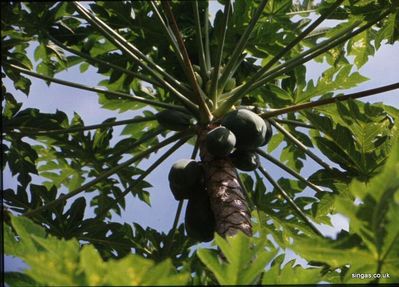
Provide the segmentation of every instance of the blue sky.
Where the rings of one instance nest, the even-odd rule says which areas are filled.
[[[23,108],[32,107],[37,108],[45,112],[54,112],[58,109],[64,111],[70,118],[75,111],[82,117],[86,125],[100,123],[107,118],[116,117],[120,120],[132,118],[137,112],[127,112],[122,114],[102,109],[98,103],[97,94],[53,84],[49,88],[43,81],[32,79],[31,91],[28,98],[19,92],[13,90],[12,85],[9,81],[5,81],[8,90],[12,92],[23,104]],[[137,222],[144,226],[148,226],[163,231],[167,231],[171,228],[178,203],[172,197],[167,179],[170,166],[178,159],[190,157],[192,147],[186,144],[154,171],[147,179],[154,187],[150,189],[152,208],[129,195],[127,202],[127,208],[120,219],[128,223]],[[370,79],[370,80],[346,92],[354,92],[397,82],[399,78],[397,70],[399,66],[399,44],[393,45],[383,45],[364,67],[360,68],[360,73]],[[94,69],[81,75],[78,68],[71,68],[68,72],[59,74],[56,76],[65,80],[77,82],[94,86],[99,82],[99,78]],[[399,91],[392,91],[386,93],[369,97],[364,100],[370,102],[382,102],[399,108]],[[323,232],[332,236],[339,230],[348,226],[347,221],[339,215],[332,220],[336,228],[322,227]],[[325,68],[323,64],[309,63],[307,67],[309,78],[317,78]],[[303,175],[308,176],[320,167],[308,160],[303,171]],[[4,172],[4,187],[16,187],[16,181],[8,172]],[[283,174],[280,169],[266,164],[266,167],[274,177],[279,177]],[[6,270],[13,270],[20,265],[9,258],[6,261]],[[152,161],[144,161],[141,168],[145,169]],[[114,130],[114,135],[118,135],[122,128],[117,126]],[[155,155],[152,159],[158,158],[167,147]],[[213,11],[217,7],[216,0],[213,4]],[[273,153],[274,157],[278,154],[278,150]],[[185,218],[183,212],[180,219]]]

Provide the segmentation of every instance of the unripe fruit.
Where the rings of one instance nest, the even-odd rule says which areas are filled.
[[[244,109],[241,109],[230,112],[222,119],[222,125],[226,127],[233,132],[236,137],[237,141],[236,146],[239,149],[247,150],[251,150],[255,149],[263,144],[264,142],[267,129],[265,121],[255,113],[249,110]]]
[[[201,70],[200,66],[194,64],[193,66],[193,70],[198,73],[202,72],[201,71]]]
[[[186,129],[190,126],[192,118],[191,115],[179,111],[167,109],[156,114],[155,116],[158,122],[161,126],[170,130],[179,131],[185,130]]]
[[[234,134],[228,129],[226,127],[220,126],[208,132],[206,139],[206,147],[209,153],[216,157],[222,157],[226,156],[231,153],[235,146],[236,142],[236,138]]]
[[[228,92],[235,88],[236,86],[236,79],[234,78],[230,78],[226,83],[225,87],[224,88],[224,92]]]
[[[246,171],[252,171],[259,167],[260,161],[258,154],[254,151],[240,150],[236,149],[230,156],[235,167],[241,170]]]
[[[271,139],[273,134],[272,127],[269,121],[267,120],[265,120],[266,128],[267,128],[264,140],[261,146],[263,146],[267,144],[270,140]]]
[[[188,235],[189,236],[194,239],[203,242],[207,242],[212,240],[214,236],[215,228],[215,221],[213,213],[210,204],[209,197],[207,194],[205,189],[197,189],[193,197],[189,199],[185,215],[185,228]]]
[[[176,200],[188,199],[191,195],[193,190],[203,185],[203,170],[201,164],[191,159],[181,159],[174,163],[171,168],[168,176],[170,188]]]
[[[202,78],[198,72],[194,72],[194,74],[199,86],[202,87],[203,83],[203,82]]]

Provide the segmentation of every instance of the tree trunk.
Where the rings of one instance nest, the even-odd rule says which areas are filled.
[[[216,232],[223,237],[235,235],[240,230],[249,236],[252,236],[252,229],[250,212],[248,206],[245,196],[237,178],[237,174],[234,166],[231,160],[227,157],[214,157],[207,151],[205,143],[206,133],[217,126],[210,126],[200,132],[200,155],[205,171],[205,181],[207,192],[210,198],[211,207],[215,218]]]

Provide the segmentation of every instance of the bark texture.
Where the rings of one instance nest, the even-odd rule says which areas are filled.
[[[250,213],[245,195],[239,183],[234,165],[228,157],[222,157],[220,158],[212,156],[207,150],[205,144],[206,133],[217,126],[210,126],[200,132],[200,154],[202,162],[204,166],[205,174],[205,181],[207,192],[210,198],[211,207],[214,214],[216,227],[216,232],[223,237],[235,235],[240,230],[249,236],[252,236],[252,229]]]

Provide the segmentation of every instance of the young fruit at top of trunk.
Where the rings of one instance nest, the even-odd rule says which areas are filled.
[[[262,145],[263,141],[264,142],[267,129],[265,121],[259,116],[255,113],[249,110],[245,109],[239,109],[228,113],[222,120],[221,124],[226,127],[233,132],[236,137],[237,141],[236,146],[239,149],[248,150],[252,150]]]
[[[265,120],[266,128],[267,128],[264,140],[261,146],[263,146],[267,144],[270,140],[271,139],[273,134],[272,127],[269,121],[267,120]]]
[[[233,150],[236,144],[236,138],[234,134],[230,130],[222,126],[220,126],[208,132],[206,136],[206,147],[209,153],[216,157],[223,157],[229,155]]]
[[[203,170],[201,164],[191,159],[181,159],[173,164],[171,168],[168,176],[170,188],[176,200],[186,199],[190,198],[193,190],[203,185],[203,179],[204,175]]]
[[[188,236],[194,239],[202,242],[206,242],[210,241],[214,238],[215,226],[215,222],[214,215],[211,208],[210,203],[209,197],[206,190],[200,187],[195,190],[194,191],[191,198],[189,199],[185,215],[185,226]]]
[[[193,66],[193,70],[198,73],[202,72],[201,71],[201,70],[200,66],[194,64]]]
[[[177,131],[181,131],[187,129],[191,124],[192,119],[191,115],[187,114],[183,112],[169,109],[166,109],[157,113],[155,116],[159,124],[163,127],[167,129]]]
[[[236,149],[230,156],[235,167],[241,170],[246,171],[252,171],[259,167],[260,162],[258,154],[254,151],[242,150]]]
[[[201,77],[199,73],[195,71],[194,74],[199,86],[202,87],[203,83],[202,77]]]
[[[224,92],[228,92],[235,88],[236,86],[236,80],[233,76],[233,78],[228,79],[224,88]]]

